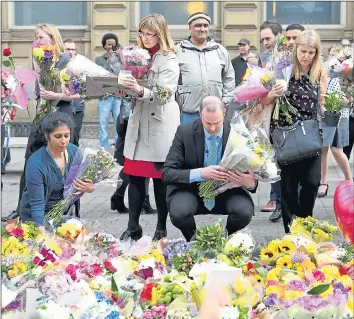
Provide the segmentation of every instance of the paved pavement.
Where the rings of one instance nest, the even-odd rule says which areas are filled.
[[[102,185],[98,185],[93,194],[87,194],[82,198],[81,205],[81,217],[86,220],[92,228],[99,230],[103,230],[118,236],[124,231],[127,225],[128,218],[128,214],[120,214],[110,210],[110,197],[115,188],[114,183],[105,183]],[[4,184],[4,188],[1,194],[2,198],[2,215],[6,216],[17,206],[19,183],[24,164],[24,155],[27,138],[16,138],[12,137],[10,141],[11,149],[11,161],[6,167],[6,174],[1,176]],[[284,235],[282,222],[274,223],[270,223],[268,219],[270,213],[260,212],[260,208],[269,200],[270,185],[261,183],[257,192],[253,197],[256,206],[255,215],[249,226],[255,239],[259,243]],[[332,157],[330,157],[329,174],[329,192],[327,197],[322,199],[317,199],[314,211],[314,217],[335,223],[333,211],[333,195],[336,187],[343,178],[340,170]],[[145,234],[153,234],[155,229],[156,221],[156,215],[142,215],[140,221]],[[196,216],[197,225],[211,223],[217,220],[220,216],[210,215]],[[181,233],[168,220],[168,224],[167,228],[169,237],[180,237]],[[98,146],[98,140],[83,140],[81,145]],[[152,206],[155,207],[152,182],[149,189]],[[127,193],[125,200],[127,207],[128,205]],[[341,240],[339,233],[335,240]],[[352,155],[351,167],[354,168]],[[226,216],[222,216],[225,223]]]

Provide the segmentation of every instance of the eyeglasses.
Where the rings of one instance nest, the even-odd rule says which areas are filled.
[[[142,38],[151,39],[157,35],[158,34],[151,35],[153,34],[147,34],[140,32],[137,34]]]

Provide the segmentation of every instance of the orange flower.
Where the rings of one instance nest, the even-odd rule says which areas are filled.
[[[39,46],[44,50],[47,51],[55,51],[56,49],[54,45],[43,45]]]
[[[112,291],[109,289],[104,292],[106,298],[110,298],[112,295]]]

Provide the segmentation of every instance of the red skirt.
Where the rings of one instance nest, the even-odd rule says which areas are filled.
[[[124,172],[129,175],[136,176],[151,178],[156,178],[161,179],[162,177],[162,171],[157,169],[154,163],[152,162],[145,161],[133,160],[126,158],[125,157],[124,166]]]

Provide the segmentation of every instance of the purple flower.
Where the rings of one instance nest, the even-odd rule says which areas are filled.
[[[294,251],[296,252],[292,253],[290,257],[291,257],[291,261],[293,264],[297,263],[301,263],[306,259],[309,257],[303,252],[299,251]]]
[[[160,262],[155,262],[155,266],[158,271],[162,273],[163,271],[164,273],[164,267],[162,263]]]
[[[306,286],[304,282],[299,280],[291,280],[288,284],[288,288],[289,290],[304,291],[306,290]]]
[[[51,51],[44,51],[44,54],[43,61],[48,61],[52,59],[53,57],[53,52]]]
[[[80,94],[82,90],[82,83],[79,81],[73,80],[71,83],[71,90],[76,94]]]
[[[21,300],[16,298],[15,300],[14,300],[3,309],[7,312],[9,311],[13,311],[19,309],[22,305],[22,304]]]
[[[338,282],[333,285],[334,290],[334,294],[336,295],[339,294],[344,294],[347,298],[348,293],[346,289],[342,283]]]
[[[266,307],[270,307],[270,308],[275,306],[279,304],[279,300],[277,296],[278,295],[274,293],[270,293],[272,294],[269,294],[267,298],[264,302],[264,303]]]

